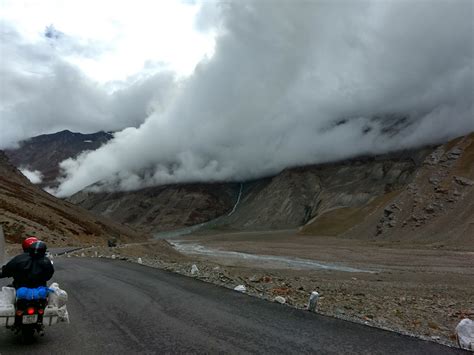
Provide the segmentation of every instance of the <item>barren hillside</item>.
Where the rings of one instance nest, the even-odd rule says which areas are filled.
[[[440,247],[445,246],[462,249],[474,249],[474,133],[468,136],[459,138],[435,149],[424,161],[421,167],[417,170],[411,183],[382,196],[363,206],[358,210],[339,209],[322,213],[309,224],[303,228],[303,232],[313,234],[322,234],[325,230],[325,225],[334,225],[341,216],[345,216],[351,220],[346,230],[339,234],[343,236],[361,238],[368,236],[384,240],[430,243]]]
[[[165,186],[130,192],[110,193],[95,193],[82,191],[69,200],[94,212],[148,231],[155,231],[175,229],[212,220],[220,216],[219,220],[212,224],[212,228],[223,230],[269,230],[299,228],[301,234],[398,241],[402,240],[454,247],[474,247],[474,172],[474,133],[441,146],[328,164],[288,169],[276,176],[239,184],[189,184]],[[237,201],[240,201],[232,214],[228,215]],[[243,191],[239,199],[240,185]]]
[[[431,150],[423,150],[399,153],[388,156],[364,158],[331,164],[287,169],[276,176],[243,183],[197,184],[168,185],[134,191],[109,193],[104,192],[98,193],[86,189],[72,196],[68,200],[96,213],[147,231],[172,230],[221,218],[213,223],[213,228],[237,230],[266,230],[296,228],[302,226],[324,212],[342,207],[357,208],[364,206],[378,198],[383,200],[386,194],[392,194],[410,183],[424,158]],[[333,227],[339,232],[341,226],[337,225]]]
[[[184,185],[174,185],[162,186],[127,192],[98,193],[82,191],[72,196],[68,200],[94,213],[108,217],[121,223],[127,224],[147,232],[167,230],[198,224],[214,219],[230,211],[237,197],[239,189],[239,184],[188,184]]]
[[[83,209],[68,202],[60,200],[50,195],[31,183],[10,163],[4,153],[0,151],[0,223],[3,227],[8,242],[19,242],[27,234],[34,234],[52,245],[77,245],[95,243],[103,246],[111,237],[122,241],[141,240],[145,237],[129,228],[120,225],[105,218],[95,216]]]
[[[43,176],[43,181],[38,185],[42,187],[50,186],[56,186],[58,177],[60,172],[59,163],[66,159],[75,157],[85,151],[96,149],[113,137],[110,133],[103,132],[99,132],[91,134],[84,134],[72,132],[66,130],[52,134],[46,134],[31,138],[20,143],[20,147],[16,149],[6,150],[5,153],[12,163],[17,167],[26,168],[33,171],[40,171]]]

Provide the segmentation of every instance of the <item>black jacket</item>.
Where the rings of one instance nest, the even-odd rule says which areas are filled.
[[[21,287],[35,288],[42,286],[47,286],[47,281],[50,280],[54,273],[54,268],[51,261],[46,256],[38,257],[32,257],[26,252],[15,257],[5,265],[2,268],[0,278],[9,277],[14,277],[13,286],[17,289]]]

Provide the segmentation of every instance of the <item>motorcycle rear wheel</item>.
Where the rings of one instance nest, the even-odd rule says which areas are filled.
[[[22,342],[26,344],[31,344],[34,340],[34,335],[35,331],[34,327],[30,326],[23,326],[21,332],[21,334]]]

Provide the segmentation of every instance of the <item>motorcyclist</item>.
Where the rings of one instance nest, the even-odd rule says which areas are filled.
[[[28,251],[32,244],[35,242],[39,241],[36,237],[32,236],[31,236],[22,241],[22,245],[23,253],[16,256],[7,264],[12,265],[21,265],[30,259],[29,253]],[[0,269],[0,278],[2,278],[3,270],[3,267],[1,271]],[[3,277],[7,277],[9,276],[4,275]],[[8,275],[8,270],[7,273]]]
[[[11,277],[14,279],[13,286],[17,289],[21,287],[34,288],[42,286],[46,286],[47,281],[50,280],[54,273],[54,268],[50,259],[45,256],[47,248],[46,244],[40,240],[32,243],[24,253],[15,257],[9,262],[3,266],[0,274],[0,278]]]
[[[30,248],[33,243],[39,241],[36,237],[32,236],[28,237],[22,242],[22,246],[24,253],[28,253],[28,249]]]

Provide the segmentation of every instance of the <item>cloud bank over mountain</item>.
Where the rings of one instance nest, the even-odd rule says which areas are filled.
[[[61,196],[69,195],[97,181],[103,189],[134,189],[146,186],[177,182],[230,180],[239,181],[276,173],[288,166],[326,162],[364,154],[380,153],[439,142],[474,130],[473,99],[474,83],[473,1],[336,1],[280,2],[245,1],[206,3],[197,22],[198,28],[217,32],[214,55],[199,64],[192,76],[178,83],[169,73],[159,73],[153,85],[164,99],[154,106],[142,107],[147,100],[132,99],[133,94],[117,100],[125,120],[142,115],[142,123],[116,133],[114,139],[98,150],[61,163],[65,175],[57,193]],[[99,95],[92,95],[87,104],[96,108],[92,121],[99,121],[111,111],[97,103]],[[93,90],[76,78],[68,83],[72,90]],[[138,92],[150,92],[144,82],[124,88]]]

